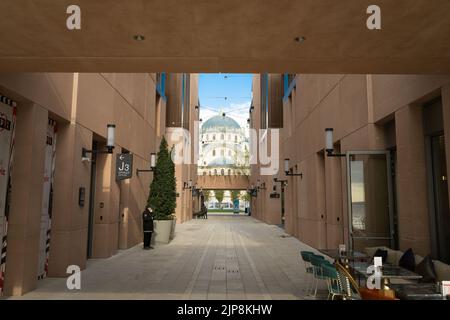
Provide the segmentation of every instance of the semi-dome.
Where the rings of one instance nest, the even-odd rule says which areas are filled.
[[[240,125],[233,119],[229,117],[222,115],[218,115],[209,119],[204,123],[202,127],[202,131],[204,131],[208,129],[222,128],[229,129],[240,129]]]
[[[209,167],[214,167],[216,166],[220,167],[227,166],[231,166],[235,165],[235,161],[232,159],[228,157],[217,157],[210,161],[208,164]]]

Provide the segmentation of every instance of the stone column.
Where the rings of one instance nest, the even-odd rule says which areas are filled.
[[[83,270],[86,265],[87,253],[87,233],[89,214],[90,176],[91,162],[81,162],[81,148],[91,149],[92,143],[92,132],[78,124],[70,124],[62,125],[58,124],[57,128],[58,132],[56,150],[52,220],[49,261],[49,277],[66,277],[67,265],[77,265]],[[79,204],[79,188],[84,188],[85,192],[84,206]]]
[[[423,113],[422,106],[414,105],[409,105],[400,109],[395,113],[396,129],[397,155],[398,167],[397,171],[398,197],[398,217],[400,250],[405,250],[412,247],[415,253],[422,255],[430,254],[429,215],[427,197],[427,179],[425,149],[425,141],[423,129]]]
[[[450,170],[450,85],[448,85],[442,88],[442,104],[443,118],[443,122],[445,138],[446,156],[447,172],[449,172]],[[450,187],[449,189],[449,200],[450,198]]]
[[[40,225],[41,215],[46,135],[48,120],[48,111],[35,104],[18,105],[15,139],[14,157],[12,169],[12,185],[7,240],[8,244],[5,277],[5,295],[21,295],[36,288],[40,235]]]

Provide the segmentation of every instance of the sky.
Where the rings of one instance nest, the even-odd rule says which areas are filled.
[[[221,74],[200,74],[199,79],[200,116],[203,121],[203,123],[211,117],[217,115],[220,111],[224,112],[239,123],[243,127],[247,126],[248,113],[252,98],[252,74],[229,74],[223,73]]]

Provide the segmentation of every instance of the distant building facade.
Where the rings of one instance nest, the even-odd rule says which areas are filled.
[[[207,120],[201,127],[200,140],[200,153],[198,165],[198,175],[219,175],[223,176],[242,175],[249,175],[249,151],[248,140],[245,133],[245,129],[240,126],[235,120],[222,113]]]

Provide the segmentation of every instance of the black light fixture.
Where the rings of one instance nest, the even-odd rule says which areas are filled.
[[[143,41],[145,40],[145,36],[144,36],[140,34],[137,34],[133,36],[134,40],[139,41]]]
[[[302,43],[307,39],[303,36],[299,36],[294,39],[296,41],[294,42]]]
[[[333,133],[334,129],[332,128],[326,128],[325,131],[325,150],[328,157],[344,157],[347,155],[343,154],[334,154],[334,144]]]
[[[87,156],[88,153],[93,154],[98,154],[102,153],[105,154],[112,154],[115,146],[115,125],[113,124],[108,124],[107,127],[107,142],[106,146],[107,150],[106,151],[96,150],[89,150],[83,147],[82,150],[82,161],[88,161],[90,160]]]
[[[285,186],[289,183],[288,182],[287,180],[281,180],[277,178],[275,178],[273,179],[274,183],[279,183],[283,186]]]
[[[150,156],[150,168],[149,170],[145,170],[137,169],[136,171],[136,175],[139,176],[139,173],[142,172],[154,172],[156,167],[156,153],[151,153]]]
[[[249,192],[251,197],[257,197],[258,189],[253,185],[255,184],[251,184],[250,188],[248,189],[248,193]]]
[[[200,106],[196,105],[193,107],[197,110],[200,108],[198,107]]]
[[[187,182],[184,182],[183,188],[184,190],[188,189],[192,189],[193,188],[192,184],[192,180],[191,179]]]
[[[257,180],[257,189],[260,190],[266,190],[266,187],[265,182],[261,183],[260,180]]]
[[[248,117],[247,122],[249,125],[250,123],[250,119]]]
[[[284,158],[284,169],[286,176],[300,176],[301,178],[303,177],[302,173],[293,173],[293,169],[291,168],[290,167],[289,163],[290,159],[286,158],[285,160]]]

